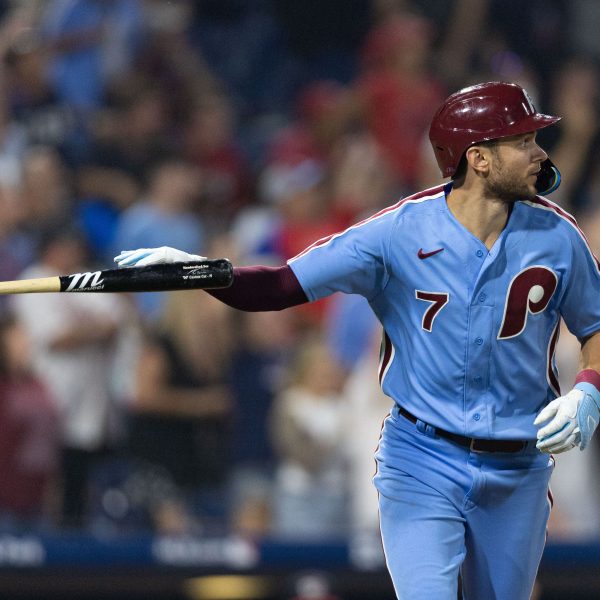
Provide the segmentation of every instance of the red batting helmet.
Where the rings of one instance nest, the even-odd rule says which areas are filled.
[[[487,82],[462,89],[448,97],[434,115],[430,128],[429,135],[438,164],[444,178],[454,175],[465,151],[471,146],[480,142],[525,133],[543,128],[559,121],[560,117],[545,115],[537,112],[527,92],[520,86],[512,83],[498,82]]]

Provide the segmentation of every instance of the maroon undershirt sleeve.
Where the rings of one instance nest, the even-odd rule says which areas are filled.
[[[242,267],[235,267],[233,282],[229,288],[206,290],[214,297],[234,308],[245,311],[273,311],[280,310],[308,302],[307,297],[293,271],[289,265],[277,267],[256,266]]]

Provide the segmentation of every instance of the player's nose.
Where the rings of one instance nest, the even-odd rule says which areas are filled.
[[[533,160],[536,162],[540,162],[540,163],[544,161],[548,158],[548,155],[543,148],[541,148],[537,143],[535,144],[534,155],[535,159]]]

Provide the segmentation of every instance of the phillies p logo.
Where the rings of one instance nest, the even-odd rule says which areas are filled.
[[[558,279],[555,273],[546,267],[540,266],[532,266],[522,271],[513,278],[509,287],[507,294],[502,324],[497,339],[508,339],[519,335],[525,328],[528,315],[541,313],[547,306],[557,287]]]

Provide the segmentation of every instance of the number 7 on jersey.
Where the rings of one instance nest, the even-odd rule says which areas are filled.
[[[422,321],[422,328],[426,331],[431,332],[434,320],[439,312],[449,301],[449,294],[447,293],[428,292],[420,290],[415,290],[415,297],[419,300],[430,302],[431,304],[424,313]]]

